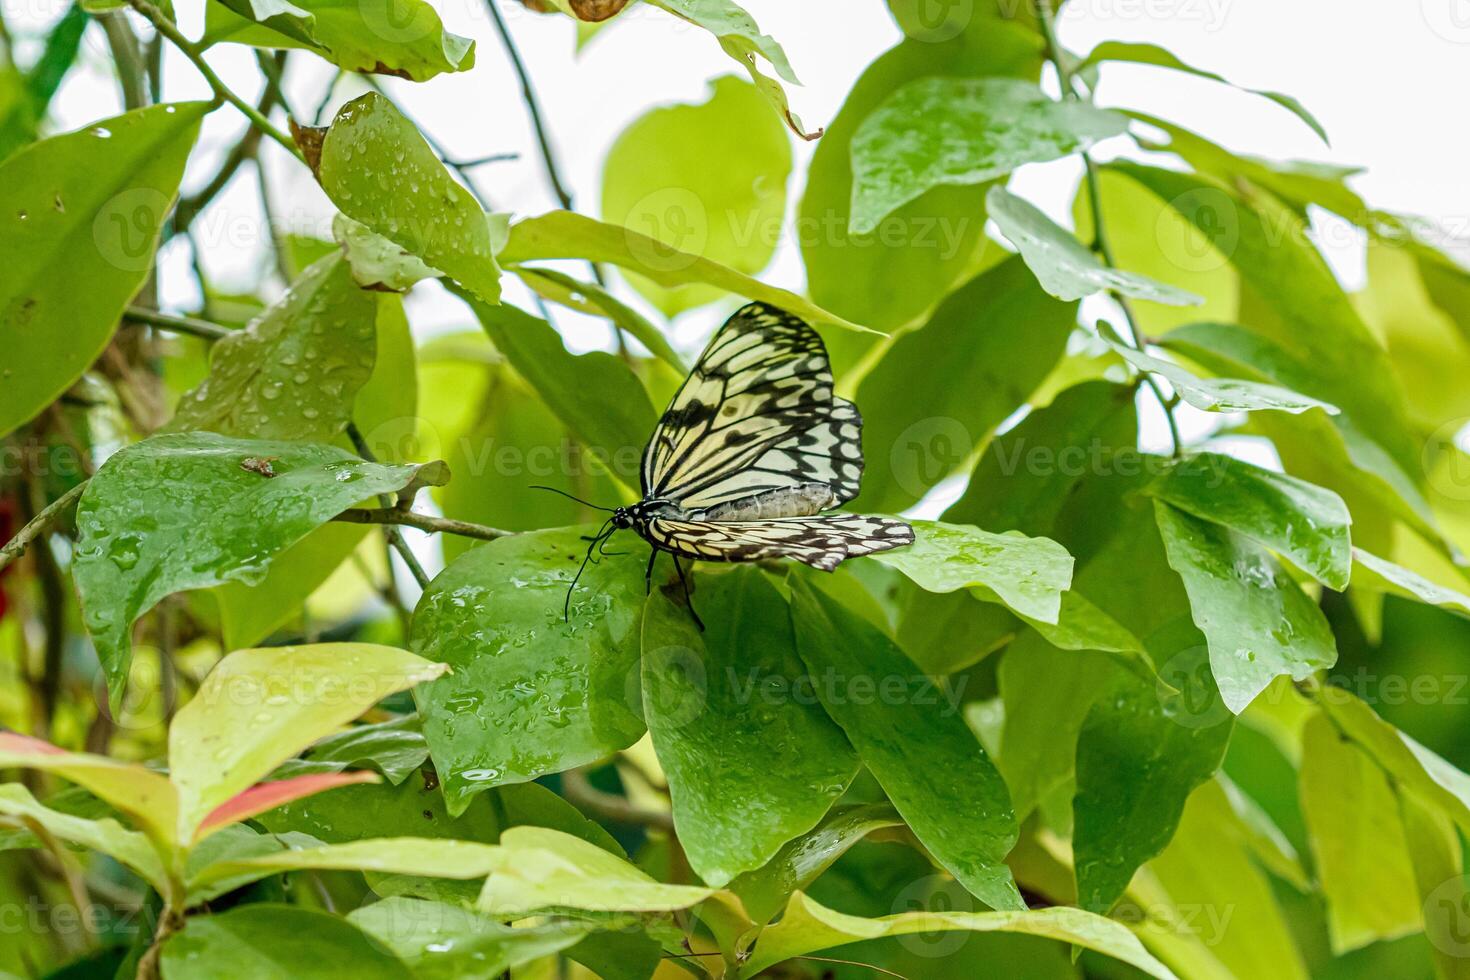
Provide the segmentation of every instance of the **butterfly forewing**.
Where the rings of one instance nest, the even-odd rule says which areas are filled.
[[[691,515],[754,497],[800,488],[827,487],[831,492],[822,505],[830,508],[856,496],[862,472],[861,419],[852,403],[834,397],[830,365],[820,336],[804,322],[765,304],[752,304],[737,312],[714,336],[657,427],[643,458],[642,481],[645,499],[669,501]],[[800,498],[816,500],[818,495],[803,493]]]
[[[853,514],[833,514],[820,517],[725,522],[654,519],[648,525],[648,539],[658,548],[695,561],[742,562],[788,557],[829,572],[847,558],[888,550],[914,543],[913,529],[901,520]]]

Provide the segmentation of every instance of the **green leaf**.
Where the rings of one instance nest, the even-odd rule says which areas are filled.
[[[443,272],[428,265],[420,258],[359,222],[341,213],[334,216],[332,224],[333,236],[340,246],[353,280],[360,288],[398,292],[406,291],[419,281],[443,276]]]
[[[63,813],[37,802],[28,789],[17,783],[0,785],[0,814],[37,823],[58,839],[79,845],[110,856],[135,871],[156,889],[164,889],[166,880],[158,855],[144,834],[123,828],[115,819],[107,818],[94,820]]]
[[[992,440],[973,473],[963,496],[944,513],[950,523],[971,524],[998,531],[1015,530],[1034,536],[1051,533],[1057,516],[1079,483],[1109,466],[1119,454],[1134,451],[1137,444],[1136,394],[1130,387],[1100,381],[1080,383],[1061,392],[1051,404],[1033,412],[1013,428]]]
[[[1235,530],[1203,521],[1160,501],[1156,503],[1156,517],[1168,554],[1169,564],[1178,572],[1188,592],[1194,621],[1208,639],[1210,665],[1226,707],[1238,715],[1276,676],[1289,675],[1298,681],[1337,662],[1336,642],[1322,612],[1261,545]]]
[[[696,254],[748,275],[757,275],[774,256],[786,208],[786,188],[792,169],[792,150],[785,129],[770,113],[757,88],[732,76],[715,79],[708,102],[655,108],[629,125],[609,150],[603,164],[601,213],[608,222],[641,231],[675,251]],[[667,317],[718,300],[722,292],[699,282],[667,289],[633,275],[629,283]]]
[[[595,351],[575,356],[566,349],[560,336],[550,324],[509,305],[491,306],[464,297],[495,345],[522,377],[540,394],[545,403],[616,479],[629,486],[635,485],[642,451],[656,424],[657,416],[643,386],[625,362],[611,353]],[[528,493],[531,479],[517,492]]]
[[[636,230],[596,220],[568,211],[554,211],[519,222],[511,227],[509,241],[499,258],[508,264],[557,259],[577,259],[612,264],[668,287],[700,282],[749,299],[769,303],[816,324],[828,324],[865,333],[876,332],[840,317],[792,292],[767,285],[736,270],[697,255],[675,250]]]
[[[1353,553],[1350,538],[1351,514],[1338,494],[1286,474],[1270,471],[1222,454],[1200,453],[1178,462],[1150,483],[1147,494],[1195,517],[1219,524],[1275,551],[1335,591],[1345,591],[1352,571]]]
[[[432,756],[441,777],[450,814],[462,813],[474,793],[502,783],[518,783],[594,761],[634,743],[644,733],[639,692],[640,627],[645,588],[642,555],[614,555],[587,567],[568,603],[568,592],[588,545],[582,537],[596,528],[584,527],[534,532],[492,542],[464,554],[435,579],[421,599],[414,616],[412,645],[424,656],[451,664],[454,673],[415,692]]]
[[[258,980],[339,980],[345,974],[365,980],[413,980],[408,967],[346,920],[325,912],[285,905],[247,904],[219,914],[195,916],[163,946],[161,965],[163,980],[230,980],[247,975]]]
[[[715,36],[724,52],[748,71],[757,88],[797,135],[809,140],[817,138],[822,133],[808,134],[799,118],[792,113],[781,80],[794,85],[799,83],[781,46],[771,37],[761,34],[753,18],[732,0],[648,0],[651,4],[705,29]],[[771,78],[759,70],[757,57],[767,60],[780,79]]]
[[[867,418],[864,439],[868,468],[858,506],[875,511],[901,511],[914,503],[943,479],[967,466],[976,448],[1029,397],[1056,364],[1075,325],[1077,305],[1062,303],[1043,293],[1019,256],[988,270],[946,298],[923,327],[897,336],[880,362],[862,380],[855,399]]]
[[[582,311],[606,316],[620,329],[641,343],[655,356],[659,358],[680,374],[687,374],[689,367],[681,356],[670,344],[662,331],[636,310],[617,299],[610,291],[595,283],[584,282],[553,269],[537,267],[515,267],[513,271],[535,290],[557,302],[575,302],[579,298]]]
[[[1399,794],[1400,811],[1423,910],[1424,929],[1433,953],[1437,975],[1445,980],[1463,980],[1470,972],[1470,965],[1464,956],[1463,934],[1457,929],[1459,913],[1470,899],[1464,869],[1464,846],[1455,826],[1444,815],[1425,805],[1411,795]]]
[[[897,812],[886,803],[835,808],[813,829],[783,846],[765,866],[740,875],[729,883],[729,890],[738,896],[753,922],[764,923],[774,918],[785,906],[794,892],[805,889],[843,855],[874,832],[904,826]]]
[[[477,908],[496,919],[518,918],[545,909],[570,908],[603,912],[634,911],[644,912],[675,911],[698,903],[713,894],[710,888],[659,883],[630,863],[590,843],[553,830],[517,826],[502,835],[503,864],[486,881]]]
[[[687,609],[655,591],[644,613],[642,669],[643,711],[672,797],[675,826],[692,868],[711,886],[723,886],[740,873],[760,868],[787,842],[815,826],[855,776],[859,762],[842,732],[802,690],[803,672],[786,602],[760,570],[745,567],[722,575],[699,576],[698,607],[706,629],[698,630]]]
[[[495,261],[488,218],[469,191],[453,179],[415,126],[384,97],[371,92],[340,108],[321,145],[317,176],[325,192],[342,213],[454,279],[487,303],[498,303],[500,270]]]
[[[1032,910],[981,912],[909,912],[872,919],[847,915],[824,907],[801,893],[794,895],[781,921],[762,932],[750,959],[741,968],[740,977],[753,977],[769,967],[812,953],[859,941],[914,934],[955,931],[1010,932],[1048,938],[1094,950],[1128,964],[1159,980],[1173,980],[1174,974],[1147,951],[1124,925],[1078,909],[1061,907]]]
[[[875,560],[899,570],[925,590],[944,593],[971,588],[996,597],[1015,612],[1055,625],[1060,614],[1062,595],[1071,583],[1073,560],[1063,547],[1046,538],[1029,538],[1019,534],[995,534],[972,527],[928,521],[912,521],[916,539],[912,546],[875,555]]]
[[[376,301],[355,284],[341,255],[331,255],[315,263],[294,282],[288,292],[245,329],[232,333],[211,347],[209,378],[182,399],[167,431],[203,430],[229,436],[290,441],[328,442],[341,432],[351,419],[354,399],[373,371],[376,354]]]
[[[245,790],[314,741],[336,731],[388,695],[441,675],[449,668],[390,647],[358,643],[344,643],[238,651],[223,658],[207,676],[193,699],[177,712],[169,731],[170,780],[179,792],[179,840],[191,840],[206,817],[229,798]]]
[[[1057,102],[1047,97],[1036,85],[1016,79],[968,79],[932,77],[908,83],[894,92],[863,121],[852,139],[853,187],[849,231],[858,234],[874,231],[888,214],[939,185],[975,185],[1001,177],[1027,163],[1045,162],[1085,150],[1100,140],[1127,132],[1127,117],[1077,101]]]
[[[488,844],[496,843],[502,829],[492,797],[477,798],[469,810],[457,817],[449,817],[436,781],[417,770],[397,786],[374,783],[345,786],[296,800],[260,814],[259,823],[274,833],[299,832],[331,845],[383,837],[409,837],[433,839],[455,839]],[[316,770],[329,768],[315,763],[293,766],[289,764],[283,771],[290,772],[297,768]]]
[[[186,161],[209,104],[198,102],[155,106],[103,120],[84,129],[31,144],[0,163],[0,266],[6,270],[0,289],[0,345],[7,365],[0,368],[0,434],[7,434],[29,420],[76,382],[104,349],[124,309],[151,270],[161,228],[175,198]],[[100,156],[108,161],[103,173],[96,167]]]
[[[875,234],[856,236],[849,233],[853,179],[851,149],[854,134],[873,110],[895,90],[913,79],[932,77],[1014,76],[1036,80],[1042,65],[1040,36],[1008,22],[973,17],[965,29],[942,40],[906,40],[874,60],[856,82],[822,140],[816,144],[796,225],[813,300],[854,320],[888,332],[920,318],[957,284],[975,273],[984,243],[984,187],[939,186],[890,215]]]
[[[1191,794],[1171,844],[1149,864],[1149,871],[1167,894],[1168,910],[1161,915],[1163,925],[1196,936],[1235,977],[1277,977],[1281,980],[1307,980],[1309,974],[1285,916],[1263,871],[1258,867],[1244,828],[1219,780],[1211,780]],[[1189,915],[1191,909],[1206,910],[1206,914]],[[1228,917],[1219,910],[1233,909]]]
[[[370,767],[378,771],[393,785],[401,784],[427,760],[428,751],[418,716],[408,715],[383,722],[355,726],[322,739],[310,746],[303,755],[314,767],[353,768]]]
[[[1104,41],[1095,47],[1076,70],[1083,71],[1106,62],[1125,62],[1157,66],[1187,73],[1226,84],[1231,84],[1222,76],[1187,64],[1165,48],[1153,44],[1116,41]],[[1296,98],[1277,92],[1253,89],[1243,90],[1267,98],[1290,111],[1310,127],[1326,144],[1330,144],[1326,131],[1318,120]]]
[[[1214,702],[1214,683],[1203,669],[1205,651],[1195,647],[1182,650],[1169,659],[1168,679],[1184,688],[1173,695],[1157,684],[1126,673],[1117,674],[1094,700],[1077,739],[1073,845],[1079,906],[1104,915],[1123,894],[1136,870],[1161,852],[1173,836],[1192,790],[1213,776],[1223,761],[1231,726],[1214,717],[1189,713],[1192,706]]]
[[[1288,358],[1304,366],[1301,377],[1274,376],[1270,380],[1340,407],[1343,414],[1333,422],[1356,426],[1407,474],[1414,474],[1419,464],[1419,445],[1411,434],[1403,397],[1386,351],[1354,308],[1311,240],[1304,219],[1266,191],[1245,185],[1246,198],[1236,197],[1208,178],[1119,162],[1111,166],[1146,187],[1204,233],[1240,274],[1247,297],[1263,308],[1249,317],[1251,331],[1282,349]]]
[[[347,915],[348,921],[392,950],[412,971],[415,980],[494,980],[515,968],[564,950],[586,936],[587,927],[569,923],[514,929],[460,906],[398,897],[393,897],[354,910]]]
[[[1007,648],[998,667],[998,680],[1005,709],[998,764],[1011,794],[1018,820],[1023,822],[1039,802],[1073,778],[1079,733],[1091,707],[1119,669],[1109,658],[1061,650],[1033,630],[1022,632]]]
[[[946,704],[939,689],[883,634],[798,578],[792,581],[792,612],[799,649],[823,706],[843,730],[920,841],[974,895],[994,908],[1024,908],[1004,858],[1016,841],[1017,827],[1004,781],[951,702]]]
[[[1252,421],[1274,440],[1289,468],[1313,473],[1316,481],[1345,493],[1366,495],[1433,541],[1439,536],[1435,517],[1419,484],[1422,461],[1416,460],[1410,469],[1369,434],[1348,402],[1340,402],[1342,414],[1328,417],[1312,412],[1280,420],[1264,415]],[[1323,386],[1319,368],[1290,354],[1273,340],[1238,325],[1198,323],[1174,331],[1162,344],[1217,372],[1270,381],[1298,391]]]
[[[1070,233],[1055,223],[1038,208],[1000,186],[993,186],[987,195],[986,203],[988,216],[995,221],[1001,233],[1017,248],[1045,291],[1062,301],[1072,301],[1101,292],[1110,291],[1140,299],[1177,306],[1195,306],[1205,302],[1202,297],[1141,275],[1107,267]]]
[[[477,880],[499,873],[509,858],[504,850],[496,846],[461,840],[402,837],[367,839],[332,845],[322,845],[302,835],[307,846],[252,855],[226,858],[204,867],[191,877],[189,887],[201,889],[217,881],[242,882],[294,870],[362,871],[430,878]]]
[[[11,732],[0,731],[0,766],[8,768],[29,768],[53,773],[87,790],[133,819],[155,844],[168,850],[176,846],[177,795],[174,787],[164,776],[138,765],[95,754],[67,752],[45,741]]]
[[[131,623],[169,593],[218,585],[228,581],[259,582],[272,559],[313,529],[367,497],[401,490],[419,478],[443,479],[442,467],[375,465],[332,446],[229,438],[206,432],[159,435],[124,448],[108,459],[90,483],[78,505],[79,540],[72,574],[114,699],[122,693],[131,656]]]
[[[1453,611],[1463,616],[1470,616],[1470,595],[1440,585],[1408,569],[1355,548],[1351,555],[1361,569],[1368,572],[1369,576],[1355,575],[1354,586],[1363,585]]]
[[[227,41],[267,48],[307,48],[345,71],[391,75],[423,82],[443,72],[467,71],[474,66],[474,41],[446,31],[433,7],[422,0],[372,0],[366,4],[340,0],[221,0],[207,5],[204,45]]]
[[[1335,406],[1276,385],[1246,380],[1202,378],[1176,364],[1153,356],[1126,343],[1106,321],[1099,321],[1098,330],[1104,341],[1117,353],[1141,372],[1152,373],[1165,378],[1186,403],[1202,411],[1219,412],[1243,412],[1263,410],[1277,410],[1297,414],[1317,408],[1335,416],[1341,411]]]
[[[1372,759],[1340,735],[1327,715],[1314,715],[1303,729],[1303,753],[1300,777],[1301,804],[1310,835],[1317,874],[1327,900],[1328,926],[1334,953],[1341,954],[1372,942],[1418,932],[1422,927],[1420,902],[1397,801],[1385,774]]]

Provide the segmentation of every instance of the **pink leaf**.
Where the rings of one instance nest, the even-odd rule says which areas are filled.
[[[27,754],[64,755],[69,754],[64,750],[43,740],[13,732],[0,732],[0,751],[10,751]]]
[[[198,839],[223,826],[244,820],[292,801],[345,785],[379,782],[377,774],[367,771],[352,772],[311,774],[282,780],[257,784],[235,795],[216,808],[204,819],[195,835]]]

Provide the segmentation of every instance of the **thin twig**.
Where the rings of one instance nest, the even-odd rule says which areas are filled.
[[[148,95],[146,85],[146,68],[138,41],[121,10],[112,10],[100,16],[109,47],[117,72],[125,108],[130,110],[140,108],[148,104]]]
[[[258,128],[251,125],[234,145],[214,176],[200,191],[181,200],[175,209],[174,228],[180,232],[187,230],[191,224],[232,180],[243,163],[256,157],[263,132]],[[256,106],[261,115],[268,118],[271,112],[281,100],[282,92],[279,73],[267,75],[267,83]],[[277,63],[283,64],[288,51],[279,51]]]
[[[1089,152],[1084,149],[1081,154],[1085,168],[1085,179],[1094,226],[1094,249],[1109,268],[1117,270],[1118,266],[1106,232],[1101,203],[1100,180],[1097,167]],[[1075,87],[1075,78],[1057,40],[1054,14],[1048,1],[1037,5],[1048,55],[1057,73],[1063,99],[1083,101]],[[1143,382],[1155,397],[1164,413],[1171,437],[1174,457],[1182,453],[1182,440],[1172,406],[1151,374],[1142,372]],[[1109,293],[1122,310],[1134,346],[1141,351],[1146,349],[1144,338],[1131,304],[1126,297],[1115,291]]]
[[[195,318],[169,315],[133,306],[126,308],[123,319],[152,326],[173,332],[197,337],[209,341],[219,340],[235,332],[229,328]]]
[[[205,60],[199,47],[188,39],[173,22],[148,0],[127,0],[130,6],[150,21],[158,32],[172,43],[191,61],[204,77],[218,98],[236,107],[260,130],[279,144],[298,160],[305,162],[304,156],[291,138],[276,127],[248,102],[230,90]]]
[[[394,525],[383,525],[385,538],[392,549],[397,552],[421,588],[427,588],[431,580],[413,553],[411,548]],[[346,430],[347,434],[359,456],[370,462],[377,462],[376,457],[355,423],[349,422]],[[385,509],[394,509],[394,502],[385,494],[379,496],[380,505]]]
[[[562,790],[569,801],[607,820],[628,825],[653,827],[672,832],[674,828],[672,816],[668,813],[640,808],[623,797],[602,791],[593,786],[581,770],[573,769],[562,773]]]
[[[509,30],[494,0],[485,0],[485,4],[521,86],[523,97],[537,140],[545,171],[554,194],[564,210],[573,210],[573,199],[563,183],[539,100],[529,73]]]
[[[0,550],[0,570],[4,569],[23,554],[31,543],[52,527],[81,495],[88,483],[84,482],[74,487],[42,510],[31,520],[8,542]]]
[[[497,540],[517,533],[468,522],[437,517],[391,507],[383,509],[350,509],[334,517],[333,521],[347,523],[390,526],[395,525],[410,527],[429,533],[443,533],[485,541]]]

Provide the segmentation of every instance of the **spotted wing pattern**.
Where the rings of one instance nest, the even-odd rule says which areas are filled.
[[[855,406],[835,396],[829,360],[819,335],[808,324],[770,305],[755,303],[742,308],[716,333],[657,426],[643,457],[642,483],[645,499],[670,501],[686,512],[697,512],[774,491],[820,485],[832,489],[831,507],[857,495],[862,472],[861,418]]]
[[[649,521],[647,537],[655,547],[689,559],[717,562],[743,562],[788,557],[825,571],[833,571],[844,559],[889,550],[914,543],[914,533],[910,525],[896,519],[852,514],[839,513],[816,517],[727,522],[674,520],[658,518]]]

